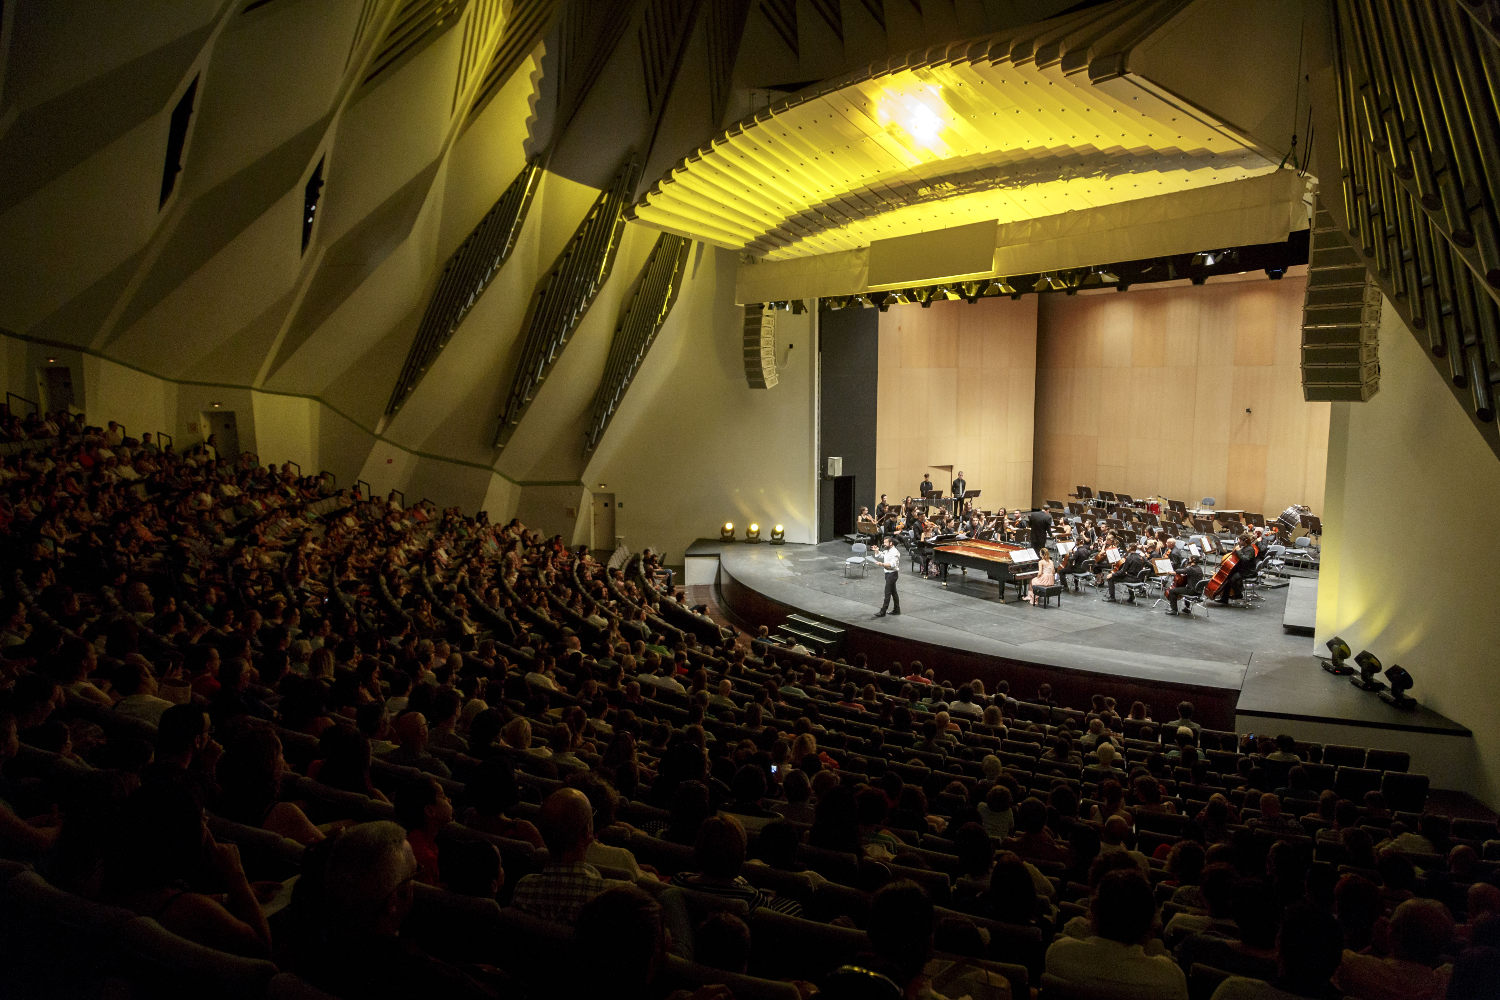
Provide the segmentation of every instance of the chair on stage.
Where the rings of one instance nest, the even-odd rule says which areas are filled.
[[[844,565],[846,578],[855,575],[864,578],[867,561],[868,546],[863,542],[854,542],[851,547],[851,554],[846,560]],[[857,574],[853,572],[857,568]]]
[[[1207,618],[1207,603],[1204,592],[1210,578],[1205,576],[1196,583],[1188,594],[1184,595],[1182,599],[1182,614],[1192,614],[1194,605],[1198,607],[1202,617]]]

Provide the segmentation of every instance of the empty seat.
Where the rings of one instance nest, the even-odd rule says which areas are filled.
[[[1404,751],[1371,748],[1367,752],[1364,766],[1368,768],[1389,771],[1405,772],[1409,769],[1410,761],[1410,754]]]
[[[1334,788],[1340,797],[1357,802],[1361,801],[1366,793],[1380,789],[1382,771],[1350,766],[1340,766],[1337,770]]]
[[[1361,768],[1365,766],[1366,752],[1364,748],[1330,744],[1324,745],[1323,762],[1339,767],[1350,767]]]
[[[1383,774],[1380,784],[1380,789],[1389,807],[1395,810],[1409,810],[1413,812],[1421,812],[1424,807],[1429,788],[1429,778],[1425,775],[1393,771],[1388,771]],[[1345,769],[1340,769],[1341,776]]]

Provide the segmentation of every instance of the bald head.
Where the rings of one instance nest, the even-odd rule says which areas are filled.
[[[573,862],[581,860],[593,838],[593,812],[590,802],[583,792],[574,788],[563,788],[554,792],[544,801],[538,816],[540,829],[553,862]]]

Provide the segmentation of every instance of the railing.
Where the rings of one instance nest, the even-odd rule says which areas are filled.
[[[356,496],[360,499],[368,501],[373,498],[373,489],[369,482],[362,479],[356,479],[355,488]]]
[[[396,501],[402,510],[407,510],[406,499],[403,491],[397,489],[393,489],[388,492],[388,499]]]
[[[1495,392],[1500,386],[1500,102],[1495,73],[1500,64],[1500,41],[1481,4],[1435,3],[1420,0],[1336,0],[1336,33],[1341,201],[1347,233],[1389,299],[1418,337],[1494,451],[1500,456],[1500,432],[1496,426]]]
[[[6,404],[7,408],[13,415],[16,411],[12,401],[18,401],[31,407],[31,415],[36,415],[40,413],[40,404],[36,401],[21,396],[15,393],[6,391]]]
[[[503,449],[518,426],[527,408],[610,274],[617,253],[624,224],[623,211],[633,189],[640,168],[632,155],[621,167],[608,188],[601,192],[587,215],[545,275],[538,280],[527,317],[521,351],[501,413],[494,446]]]
[[[159,449],[165,450],[171,448],[175,449],[175,444],[173,436],[169,432],[159,431],[155,433]]]
[[[584,454],[591,453],[598,445],[676,300],[691,241],[675,234],[662,234],[658,238],[638,277],[635,292],[620,314],[599,386],[595,394],[589,428],[585,433]]]
[[[386,407],[386,414],[394,414],[418,384],[459,325],[511,254],[541,176],[540,160],[530,160],[501,196],[450,257],[438,280]]]

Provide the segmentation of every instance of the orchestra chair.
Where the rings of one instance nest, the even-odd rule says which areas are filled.
[[[1207,618],[1207,602],[1204,596],[1204,591],[1211,578],[1205,575],[1194,586],[1190,592],[1182,596],[1182,614],[1192,614],[1194,606],[1197,606],[1202,617]]]
[[[846,560],[844,565],[846,578],[854,575],[863,578],[865,575],[868,546],[863,542],[854,542],[851,547],[851,554]],[[851,572],[857,568],[857,574]]]
[[[1137,596],[1143,594],[1152,581],[1153,575],[1151,566],[1147,566],[1132,579],[1119,580],[1118,585],[1125,589],[1127,603],[1134,604]]]

